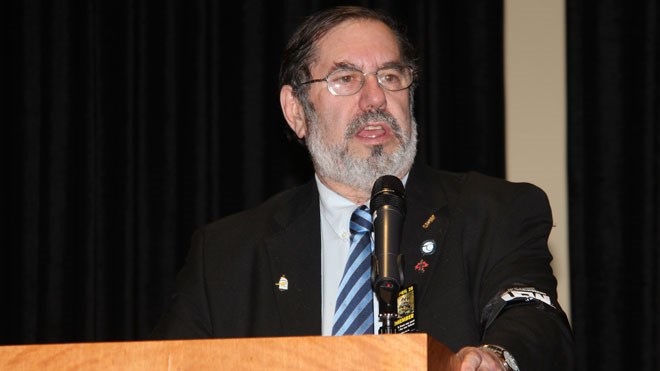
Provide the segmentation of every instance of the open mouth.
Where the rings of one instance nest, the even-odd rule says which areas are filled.
[[[386,135],[390,130],[388,125],[384,124],[377,124],[373,123],[365,126],[359,130],[356,134],[357,137],[367,139],[375,139]]]

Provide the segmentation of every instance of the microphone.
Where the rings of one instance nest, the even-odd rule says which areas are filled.
[[[397,177],[390,175],[385,175],[376,180],[372,189],[370,207],[374,229],[374,252],[372,256],[372,287],[379,301],[380,312],[379,317],[384,326],[380,328],[380,333],[394,333],[393,321],[397,316],[397,297],[404,280],[402,266],[402,257],[400,253],[400,244],[403,223],[406,211],[404,194],[405,190],[403,184]]]

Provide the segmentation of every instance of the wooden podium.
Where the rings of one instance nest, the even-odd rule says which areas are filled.
[[[422,333],[415,334],[345,336],[339,337],[323,337],[319,336],[197,340],[118,342],[0,346],[0,370],[242,370],[445,370],[452,352],[443,344]]]

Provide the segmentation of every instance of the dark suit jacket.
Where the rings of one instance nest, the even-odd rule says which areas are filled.
[[[491,343],[505,347],[515,356],[522,370],[566,370],[572,368],[572,335],[564,314],[556,301],[556,282],[551,269],[547,240],[552,224],[551,212],[544,192],[531,184],[515,184],[475,173],[459,174],[437,171],[416,164],[411,172],[406,187],[407,214],[404,224],[401,251],[405,259],[404,271],[406,284],[416,283],[416,314],[419,331],[428,333],[455,351],[464,346]],[[154,331],[155,338],[190,338],[321,335],[320,221],[318,192],[314,180],[277,195],[258,207],[217,221],[196,232],[188,259],[178,278],[171,305]],[[553,306],[534,299],[502,307],[500,296],[504,290],[514,287],[532,287],[549,295]],[[435,240],[437,247],[435,254],[423,255],[420,248],[426,240]],[[288,290],[280,291],[276,284],[283,275],[289,280]],[[424,271],[414,269],[422,258],[429,264]]]

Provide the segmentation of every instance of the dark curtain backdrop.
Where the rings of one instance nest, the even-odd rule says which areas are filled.
[[[660,8],[656,0],[624,1],[567,0],[568,25],[569,149],[570,234],[573,323],[579,357],[579,370],[658,370],[660,362],[660,214]]]
[[[258,204],[274,193],[307,180],[313,174],[306,150],[286,139],[277,86],[279,59],[286,39],[303,16],[321,8],[348,2],[330,1],[113,1],[87,0],[79,1],[12,1],[4,3],[0,18],[5,68],[0,72],[4,94],[1,141],[3,173],[1,254],[0,263],[0,344],[145,339],[166,305],[175,276],[184,261],[192,231],[212,220]],[[418,159],[434,166],[454,170],[475,169],[496,176],[504,175],[502,51],[502,2],[490,0],[461,2],[429,0],[425,1],[359,1],[397,14],[408,26],[410,37],[420,48],[421,83],[417,91],[416,109],[421,139]]]

